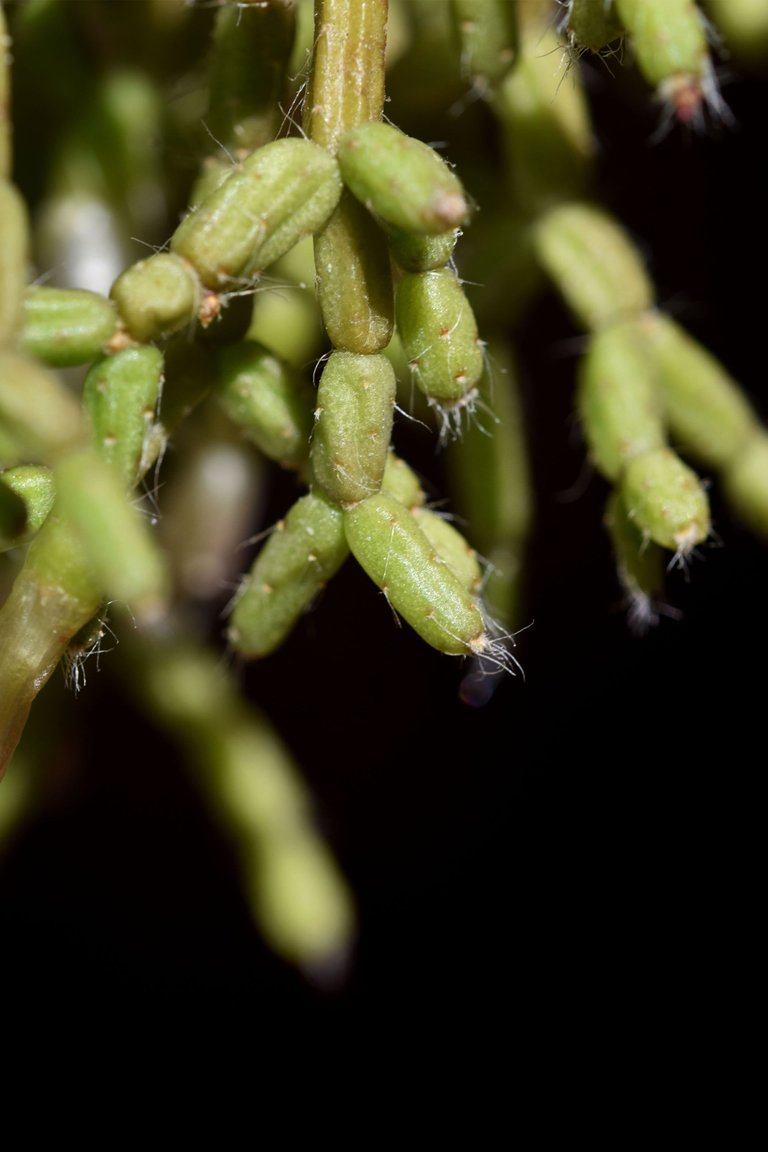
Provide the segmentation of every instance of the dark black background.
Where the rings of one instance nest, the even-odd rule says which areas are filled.
[[[517,640],[525,677],[507,678],[484,709],[470,709],[457,698],[462,669],[399,628],[360,572],[349,567],[331,584],[320,607],[271,660],[242,674],[247,693],[267,712],[297,757],[317,797],[318,818],[355,890],[360,936],[344,980],[310,978],[282,965],[263,946],[248,917],[233,859],[215,832],[175,753],[114,688],[107,655],[52,734],[52,795],[1,861],[0,912],[4,981],[16,1002],[49,1007],[63,1003],[110,1018],[132,1003],[149,1005],[158,1021],[172,1004],[246,1034],[304,1022],[331,1030],[351,1020],[383,1025],[393,1012],[492,1021],[514,1045],[522,1037],[625,1033],[704,1034],[717,1018],[739,1013],[755,948],[763,788],[768,552],[711,492],[716,537],[685,572],[670,574],[670,598],[681,613],[639,640],[627,632],[600,519],[604,493],[598,478],[585,476],[582,449],[573,433],[571,323],[555,299],[538,302],[519,337],[534,456],[538,517],[532,548],[527,628]],[[638,92],[593,65],[588,81],[601,151],[599,192],[645,246],[661,301],[727,365],[767,419],[765,307],[768,85],[763,74],[724,70],[723,91],[736,123],[693,135],[677,129],[651,144],[659,113]]]

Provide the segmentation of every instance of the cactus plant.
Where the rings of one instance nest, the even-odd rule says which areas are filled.
[[[768,530],[767,412],[745,352],[732,363],[725,322],[694,310],[723,307],[728,239],[742,237],[725,182],[716,184],[705,220],[703,178],[751,142],[732,125],[765,109],[768,56],[734,33],[729,88],[718,83],[730,28],[717,40],[719,4],[570,0],[241,0],[213,5],[161,0],[119,7],[105,0],[7,0],[0,10],[7,40],[0,145],[0,691],[0,831],[11,863],[44,813],[99,793],[88,764],[128,760],[137,788],[155,800],[147,766],[175,764],[187,808],[228,856],[220,886],[241,894],[245,918],[275,956],[321,987],[349,987],[371,900],[357,820],[387,843],[385,824],[415,788],[414,827],[437,827],[436,842],[480,834],[485,788],[497,799],[493,836],[512,826],[505,762],[560,708],[581,739],[644,741],[661,700],[617,702],[638,676],[619,675],[606,721],[596,697],[557,691],[583,659],[640,661],[650,684],[665,643],[681,646],[717,542],[717,565],[741,548],[761,569]],[[706,271],[705,243],[718,265],[707,297],[685,260]],[[84,765],[57,802],[56,778],[73,759]],[[403,887],[417,865],[416,832],[403,857]],[[459,931],[477,937],[482,924],[470,915]],[[486,891],[479,904],[493,920],[496,897]],[[558,499],[581,472],[582,494]],[[633,752],[615,749],[617,774]]]

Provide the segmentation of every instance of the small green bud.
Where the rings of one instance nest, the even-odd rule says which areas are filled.
[[[595,330],[621,319],[634,316],[651,308],[655,291],[640,254],[620,224],[595,204],[571,202],[547,212],[534,228],[534,245],[539,260],[577,322],[588,330]]]
[[[161,252],[138,262],[126,270],[113,284],[110,294],[117,307],[126,330],[135,340],[144,343],[163,337],[195,321],[200,304],[200,284],[191,265],[176,254]]]
[[[633,458],[626,466],[618,485],[627,514],[643,536],[683,557],[708,537],[710,530],[710,514],[707,496],[699,477],[669,448],[663,447]]]
[[[440,403],[450,404],[462,401],[474,390],[483,373],[483,352],[473,311],[456,273],[450,267],[423,273],[405,273],[396,288],[396,316],[399,335],[417,386],[430,399]]]
[[[99,355],[117,331],[118,319],[114,303],[97,293],[86,290],[36,286],[27,289],[24,298],[20,346],[23,351],[51,366],[66,367],[89,363]]]
[[[376,493],[381,487],[390,443],[396,394],[396,378],[390,361],[383,355],[364,356],[337,350],[332,353],[324,368],[317,394],[316,422],[311,445],[311,460],[314,479],[326,495],[337,504],[352,504]]]
[[[299,499],[272,532],[242,583],[231,614],[228,636],[233,648],[246,658],[253,659],[267,656],[282,644],[330,579],[346,560],[349,551],[344,533],[342,512],[319,493],[312,492]]]
[[[229,416],[267,457],[287,468],[298,468],[308,459],[310,437],[312,432],[314,392],[308,380],[255,340],[224,347],[219,353],[219,369],[216,393],[217,399]]]
[[[433,148],[385,123],[374,121],[358,125],[344,136],[339,146],[338,159],[343,180],[353,193],[373,214],[389,224],[408,232],[438,234],[461,227],[469,219],[469,207],[462,185],[449,166]]]

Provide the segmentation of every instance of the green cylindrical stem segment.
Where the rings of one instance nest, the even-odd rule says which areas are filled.
[[[578,408],[582,428],[594,466],[608,479],[616,480],[630,459],[666,444],[661,404],[652,363],[633,323],[613,324],[590,334],[588,345],[579,365]]]
[[[467,429],[461,440],[449,445],[447,454],[457,510],[472,527],[474,541],[483,554],[502,544],[516,550],[527,537],[533,521],[533,486],[525,415],[518,370],[505,343],[496,338],[488,348],[488,370],[480,385],[480,399],[491,415]]]
[[[316,421],[311,448],[311,461],[314,480],[327,496],[337,504],[352,504],[376,493],[381,487],[390,443],[396,394],[396,378],[390,361],[383,355],[367,356],[338,351],[332,353],[323,371],[317,394]]]
[[[396,287],[396,321],[404,352],[409,362],[417,386],[429,398],[439,402],[451,403],[461,400],[475,388],[483,372],[483,352],[473,311],[456,274],[449,267],[435,271],[404,274]]]
[[[390,261],[386,237],[366,209],[346,189],[337,207],[324,227],[315,234],[314,243],[317,297],[327,335],[334,347],[356,353],[372,354],[381,351],[391,340],[394,323],[394,299]]]
[[[344,182],[361,203],[383,221],[407,232],[438,234],[461,227],[469,218],[469,206],[461,183],[444,159],[430,146],[384,122],[371,122],[357,126],[343,136],[338,146],[338,161]]]
[[[110,294],[118,309],[126,331],[137,341],[144,343],[164,337],[193,322],[197,317],[201,293],[200,284],[192,266],[185,260],[173,253],[159,253],[136,263],[119,276],[112,286]]]
[[[97,612],[101,601],[100,589],[94,581],[73,529],[57,516],[51,516],[31,544],[10,594],[0,610],[0,682],[4,686],[0,696],[0,779],[8,765],[24,728],[32,703],[62,657],[71,639]]]
[[[117,331],[118,317],[114,303],[97,293],[85,290],[38,286],[27,288],[23,301],[22,326],[19,343],[23,351],[51,366],[66,367],[89,363],[98,356]]]
[[[708,51],[705,27],[700,10],[695,0],[614,0],[616,12],[630,38],[639,69],[651,87],[661,88],[664,84],[687,76],[699,80],[703,77],[708,61]]]
[[[583,196],[590,182],[595,145],[588,104],[582,83],[575,69],[562,84],[562,71],[555,62],[562,57],[563,43],[556,33],[538,25],[524,32],[517,62],[494,92],[494,109],[500,122],[509,183],[519,206],[526,213],[536,216],[551,205]]]
[[[55,468],[56,508],[75,528],[89,573],[104,597],[126,603],[138,625],[148,626],[156,624],[165,613],[169,591],[169,581],[165,563],[147,521],[129,502],[120,473],[92,447],[70,455]]]
[[[287,70],[295,35],[295,7],[291,0],[247,0],[239,3],[223,5],[217,10],[208,70],[209,82],[209,108],[205,123],[212,137],[223,149],[240,157],[271,141],[278,135],[284,116],[281,105],[285,91]]]
[[[220,350],[216,397],[228,415],[266,456],[287,468],[300,468],[308,458],[310,437],[312,432],[314,392],[305,376],[288,365],[257,341],[244,341]]]
[[[449,262],[453,255],[460,230],[456,229],[434,235],[425,235],[408,232],[385,225],[392,257],[402,270],[412,272],[425,272],[441,268]]]
[[[218,376],[218,348],[195,338],[190,339],[185,332],[172,337],[163,348],[165,378],[162,391],[161,406],[162,426],[169,436],[203,401],[210,393]]]
[[[671,436],[684,451],[706,466],[721,471],[729,465],[759,428],[757,415],[738,384],[719,361],[673,319],[659,311],[640,317],[636,326],[654,366],[665,418]]]
[[[634,631],[643,633],[656,618],[656,606],[663,594],[667,559],[665,551],[655,543],[645,538],[629,515],[618,491],[614,488],[608,496],[604,521],[612,546],[618,580],[625,595],[629,626]]]
[[[285,641],[303,615],[348,556],[349,551],[344,532],[342,511],[319,493],[311,492],[298,500],[274,529],[242,584],[231,615],[228,636],[234,649],[247,658],[259,658],[269,655]]]
[[[654,301],[654,288],[639,252],[619,222],[598,206],[584,202],[564,204],[547,213],[534,227],[534,243],[538,259],[578,324],[590,331],[650,309]]]
[[[55,496],[53,476],[50,470],[42,466],[20,465],[0,472],[0,496],[13,498],[11,502],[6,501],[7,514],[11,518],[3,521],[3,526],[0,530],[0,550],[17,547],[30,541],[39,531],[52,508]]]
[[[379,120],[383,114],[385,94],[385,59],[388,0],[315,0],[315,33],[311,74],[304,112],[304,129],[310,139],[335,154],[341,137],[351,128],[362,123]]]
[[[140,67],[125,67],[114,59],[109,67],[97,71],[83,114],[72,118],[72,129],[65,148],[60,150],[62,184],[89,191],[97,198],[110,205],[122,221],[128,221],[133,235],[144,235],[144,229],[158,227],[164,218],[163,197],[158,191],[162,170],[161,162],[162,150],[157,144],[164,131],[165,102],[161,88],[148,71]]]
[[[426,497],[419,479],[413,469],[390,448],[388,452],[381,489],[412,511],[416,507],[420,507],[425,503]]]
[[[8,442],[13,444],[16,454],[9,464],[28,462],[50,462],[59,455],[84,441],[86,433],[81,407],[76,397],[53,373],[33,359],[20,353],[0,350],[0,425]]]
[[[7,179],[0,178],[0,345],[12,341],[21,325],[24,291],[27,285],[29,254],[29,224],[26,204],[19,192]]]
[[[409,509],[421,530],[430,542],[438,555],[459,580],[464,589],[473,594],[479,594],[482,581],[482,569],[476,552],[457,528],[446,517],[427,507],[417,506]]]
[[[515,62],[518,36],[516,5],[508,0],[450,0],[452,18],[460,55],[462,73],[478,88],[485,90],[500,82]]]
[[[706,7],[707,16],[717,30],[729,53],[730,58],[742,67],[761,67],[768,59],[768,7],[763,0],[707,0]]]
[[[763,538],[768,538],[768,435],[762,430],[746,444],[722,474],[723,491],[728,502],[736,514],[748,528]]]
[[[317,231],[329,218],[341,197],[342,185],[337,163],[326,150],[308,140],[285,137],[265,145],[249,156],[237,170],[181,222],[171,239],[171,250],[191,263],[205,286],[216,290],[238,278],[253,276],[273,263],[306,235]]]
[[[163,379],[163,356],[159,349],[150,345],[126,348],[102,358],[92,366],[85,379],[83,391],[83,405],[90,418],[93,440],[102,455],[117,472],[126,490],[130,491],[151,465],[158,447],[155,428],[157,407]]]
[[[617,20],[612,8],[612,0],[568,0],[565,29],[570,40],[578,49],[586,49],[593,52],[598,52],[614,43],[623,36],[624,30],[621,22]]]
[[[618,482],[618,486],[627,514],[641,534],[661,546],[683,556],[708,537],[710,530],[710,515],[707,495],[699,477],[669,448],[663,447],[635,457],[628,462]]]
[[[478,603],[442,559],[409,510],[390,495],[382,492],[345,511],[344,522],[347,539],[352,553],[371,579],[384,593],[389,603],[428,644],[447,654],[462,655],[483,652],[485,645],[484,621]]]
[[[488,348],[488,370],[480,385],[480,407],[486,414],[468,427],[461,438],[448,446],[447,459],[454,505],[464,520],[471,525],[473,543],[487,562],[482,597],[491,616],[507,629],[513,630],[520,622],[526,549],[534,514],[533,482],[523,401],[516,365],[505,343],[495,339]]]

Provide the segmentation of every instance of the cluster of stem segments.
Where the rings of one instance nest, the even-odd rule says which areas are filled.
[[[670,564],[687,559],[712,531],[706,485],[714,475],[745,524],[768,535],[768,438],[755,412],[725,368],[657,306],[645,262],[622,226],[592,195],[595,148],[577,57],[611,54],[615,66],[637,68],[669,120],[688,128],[728,114],[717,88],[711,46],[720,8],[678,0],[329,0],[269,0],[194,6],[179,0],[146,5],[146,20],[164,18],[177,38],[194,9],[211,17],[205,125],[209,147],[176,228],[158,250],[120,269],[103,293],[85,283],[51,286],[23,193],[13,180],[11,52],[22,69],[26,44],[67,5],[32,0],[7,4],[0,189],[0,545],[6,565],[0,621],[0,775],[14,755],[34,700],[56,667],[96,644],[109,616],[119,615],[144,704],[196,757],[236,765],[215,798],[225,820],[261,845],[260,913],[278,947],[293,956],[324,955],[349,932],[352,916],[340,881],[308,832],[301,864],[280,853],[276,828],[303,828],[306,799],[285,765],[280,785],[270,766],[280,756],[204,643],[190,638],[186,601],[219,591],[252,525],[242,477],[256,461],[294,474],[297,496],[278,523],[267,527],[250,571],[238,573],[227,611],[225,644],[242,661],[265,659],[282,645],[349,557],[358,563],[400,618],[438,652],[469,659],[466,696],[478,703],[487,674],[516,668],[510,637],[521,622],[525,546],[531,523],[531,487],[509,330],[543,287],[558,292],[585,335],[576,400],[587,452],[608,487],[606,522],[632,621],[645,626],[656,617]],[[488,109],[498,135],[495,199],[476,205],[451,157],[402,130],[385,116],[388,70],[397,42],[420,70],[422,60]],[[419,475],[397,451],[398,421],[424,422],[447,459],[466,533],[432,506]],[[120,111],[119,84],[111,93],[107,166],[134,181],[136,127]],[[280,920],[294,874],[314,877],[315,935]],[[183,514],[173,515],[173,484],[147,517],[147,494],[163,472],[169,443],[193,462],[180,467]],[[307,315],[308,283],[325,346],[316,352]],[[305,35],[307,79],[297,86],[291,70]],[[264,776],[245,783],[246,747]]]

